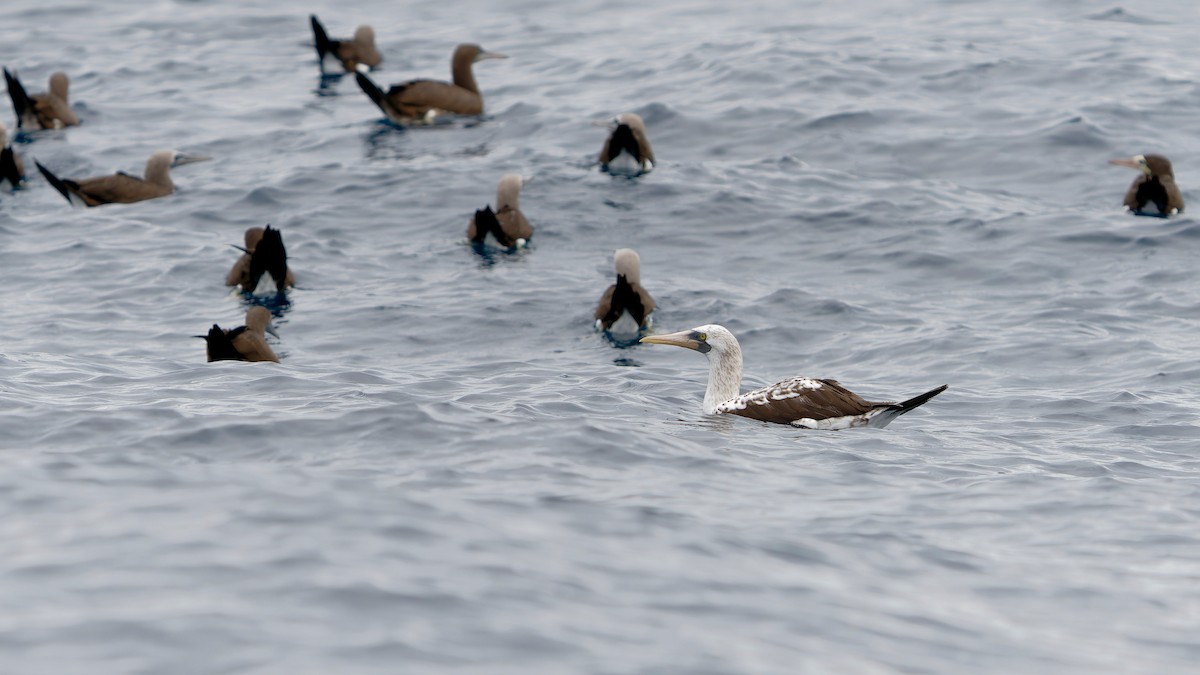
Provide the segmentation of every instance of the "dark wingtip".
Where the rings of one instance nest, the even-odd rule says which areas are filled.
[[[368,77],[360,72],[356,71],[355,74],[356,81],[360,87],[377,106],[386,113],[384,106],[384,92]]]
[[[12,101],[17,120],[16,124],[18,129],[22,128],[23,124],[23,119],[32,107],[26,92],[16,75],[5,68],[4,74],[9,95]]]

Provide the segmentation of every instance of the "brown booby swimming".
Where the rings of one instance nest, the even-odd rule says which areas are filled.
[[[343,70],[347,72],[355,72],[359,63],[372,68],[378,65],[382,59],[375,45],[375,36],[372,27],[367,25],[359,26],[350,40],[335,40],[330,38],[315,15],[310,15],[310,21],[314,35],[315,45],[322,70]]]
[[[79,119],[69,106],[68,97],[69,82],[65,73],[59,72],[52,74],[49,80],[49,91],[44,93],[29,95],[16,76],[5,68],[3,71],[8,91],[16,113],[18,129],[28,128],[29,130],[56,129],[80,124]]]
[[[7,128],[0,122],[0,186],[7,182],[9,189],[15,189],[21,184],[25,177],[23,162],[8,142],[7,135]]]
[[[633,249],[617,249],[614,255],[614,266],[617,277],[615,283],[607,288],[594,312],[596,329],[623,335],[636,335],[639,331],[649,328],[652,322],[651,315],[656,306],[652,296],[640,285],[640,258]]]
[[[269,310],[261,306],[253,306],[246,314],[245,325],[229,330],[222,329],[218,324],[214,324],[207,335],[194,337],[207,339],[207,362],[225,360],[238,360],[256,362],[265,361],[279,362],[279,359],[267,343],[265,337],[272,317]]]
[[[634,113],[623,113],[609,121],[596,123],[610,128],[611,132],[600,152],[599,159],[602,169],[611,173],[626,175],[637,175],[651,171],[654,167],[655,157],[646,133],[644,123],[641,117]]]
[[[246,230],[244,236],[245,248],[237,247],[244,252],[227,275],[226,286],[240,286],[243,292],[254,293],[264,275],[269,275],[279,293],[295,285],[294,276],[287,263],[287,256],[280,232],[269,225],[265,228],[253,227]]]
[[[356,80],[362,89],[390,120],[400,124],[427,123],[440,114],[479,115],[483,114],[483,98],[477,86],[472,69],[473,64],[482,60],[508,58],[502,54],[487,51],[475,44],[459,44],[455,50],[452,59],[452,71],[453,83],[420,79],[392,85],[386,93],[361,72],[356,72]]]
[[[726,413],[774,423],[789,424],[800,428],[834,430],[866,426],[882,428],[895,418],[923,404],[946,389],[946,384],[902,402],[869,402],[846,389],[834,380],[797,377],[741,394],[742,356],[738,341],[727,329],[719,325],[705,325],[690,330],[667,335],[646,336],[640,342],[673,345],[698,351],[706,355],[710,363],[710,376],[704,400],[704,411],[708,414]]]
[[[519,205],[519,194],[524,180],[517,174],[505,174],[498,183],[494,212],[490,205],[481,210],[477,210],[469,222],[467,237],[473,243],[483,244],[489,232],[500,245],[506,248],[523,247],[533,235],[533,228],[521,211]]]
[[[1184,208],[1183,197],[1175,181],[1171,163],[1165,156],[1152,154],[1135,156],[1129,159],[1113,159],[1108,163],[1138,170],[1140,174],[1133,182],[1125,195],[1124,202],[1126,208],[1136,213],[1153,213],[1144,209],[1148,205],[1153,204],[1159,215],[1167,216],[1182,212]]]
[[[43,175],[68,202],[90,207],[110,203],[131,203],[165,196],[174,192],[174,185],[170,177],[169,168],[210,159],[209,157],[187,155],[170,150],[163,150],[155,153],[148,159],[143,179],[121,172],[112,175],[80,179],[61,179],[36,161],[36,166]]]

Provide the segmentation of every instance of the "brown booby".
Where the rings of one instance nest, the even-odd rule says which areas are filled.
[[[61,179],[36,161],[36,166],[43,175],[68,202],[90,207],[110,203],[131,203],[165,196],[174,192],[174,185],[170,177],[169,168],[210,159],[209,157],[187,155],[171,150],[163,150],[155,153],[148,159],[143,179],[121,172],[112,175],[80,179]]]
[[[797,377],[741,394],[742,356],[738,341],[727,329],[719,325],[711,324],[672,334],[643,337],[640,342],[673,345],[698,351],[706,355],[710,363],[710,374],[704,401],[704,411],[708,414],[726,413],[774,423],[789,424],[800,428],[832,430],[867,426],[882,428],[895,418],[923,404],[946,389],[946,384],[902,402],[869,402],[846,389],[834,380]]]
[[[280,232],[269,225],[265,228],[253,227],[246,230],[244,236],[245,248],[237,247],[244,252],[227,275],[226,286],[241,286],[243,292],[254,293],[264,275],[269,275],[273,281],[278,292],[295,285],[294,275],[288,266],[286,250],[283,244]]]
[[[322,70],[344,70],[348,72],[355,72],[359,63],[372,68],[378,65],[382,59],[376,48],[373,28],[367,25],[359,26],[350,40],[335,40],[330,38],[316,16],[310,14],[310,21],[315,40],[315,45]]]
[[[489,232],[502,247],[509,248],[524,246],[532,236],[533,228],[519,208],[519,194],[524,180],[517,174],[505,174],[498,183],[494,212],[490,205],[481,210],[477,210],[469,222],[467,237],[472,243],[483,243]]]
[[[1109,160],[1110,164],[1136,169],[1141,174],[1133,181],[1124,198],[1126,208],[1135,212],[1143,212],[1147,204],[1153,204],[1160,215],[1166,216],[1182,212],[1184,208],[1184,200],[1174,178],[1171,162],[1165,156],[1153,154],[1135,156],[1129,159],[1117,159]]]
[[[0,186],[7,182],[10,190],[17,188],[25,178],[24,168],[22,160],[14,151],[7,139],[7,129],[4,124],[0,122]]]
[[[3,71],[8,91],[16,113],[18,129],[26,128],[30,130],[55,129],[79,124],[80,120],[69,106],[68,97],[69,82],[65,73],[59,72],[52,74],[49,80],[49,92],[29,95],[16,76],[5,68]]]
[[[599,158],[602,169],[611,173],[626,175],[636,175],[651,171],[654,167],[655,157],[646,133],[644,123],[641,117],[634,113],[623,113],[609,121],[596,123],[610,129],[611,133],[603,145]]]
[[[255,362],[266,361],[279,362],[279,359],[267,343],[265,337],[272,317],[269,310],[261,306],[254,306],[248,310],[244,325],[228,330],[222,329],[218,324],[214,324],[207,335],[194,337],[206,339],[208,362],[224,360],[238,360]]]
[[[483,98],[478,89],[471,66],[481,60],[508,58],[502,54],[487,51],[475,44],[459,44],[455,50],[452,59],[452,69],[453,83],[420,79],[392,85],[386,93],[364,74],[356,71],[356,80],[362,89],[390,120],[400,124],[426,123],[439,114],[479,115],[483,114]]]
[[[652,322],[651,315],[656,306],[652,296],[640,285],[640,258],[633,249],[617,249],[614,255],[614,265],[617,277],[616,283],[608,287],[602,297],[594,313],[597,329],[625,335],[637,334],[640,330],[649,328]]]

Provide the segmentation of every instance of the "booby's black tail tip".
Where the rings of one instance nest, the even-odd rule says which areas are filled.
[[[895,405],[896,414],[902,414],[922,405],[941,393],[948,388],[948,383]]]
[[[282,291],[286,288],[287,266],[287,255],[280,231],[268,225],[265,229],[262,238],[256,246],[250,262],[250,283],[252,287],[244,290],[253,292],[257,286],[259,280],[264,273],[269,274],[275,282],[277,291]]]
[[[15,74],[4,68],[3,72],[5,79],[7,90],[12,101],[17,120],[17,129],[23,128],[24,118],[34,109],[26,91]]]
[[[71,204],[71,191],[65,182],[50,171],[45,167],[35,160],[35,164],[39,171],[48,182]]]
[[[360,87],[377,106],[386,114],[385,101],[385,93],[368,77],[361,72],[355,71],[356,81]]]
[[[17,164],[15,153],[11,147],[4,147],[0,149],[0,181],[7,180],[14,189],[25,179]]]
[[[332,52],[332,44],[323,26],[318,19],[315,14],[310,15],[310,22],[314,35],[315,44],[319,59],[323,59],[326,54]]]

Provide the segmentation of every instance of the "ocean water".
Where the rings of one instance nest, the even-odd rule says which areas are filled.
[[[169,147],[215,158],[175,170],[176,195],[138,204],[74,210],[40,178],[0,198],[0,665],[2,673],[1187,673],[1200,661],[1200,429],[1197,425],[1200,224],[1187,214],[1167,220],[1122,214],[1120,200],[1133,175],[1105,160],[1156,151],[1170,156],[1186,199],[1200,209],[1200,5],[1180,0],[1122,5],[1088,2],[639,2],[241,3],[218,1],[5,2],[0,5],[0,61],[38,91],[53,70],[67,71],[83,126],[23,139],[17,150],[68,177],[141,170],[150,152]],[[748,387],[796,375],[834,378],[870,399],[900,399],[948,382],[950,390],[886,428],[817,433],[700,413],[707,368],[699,354],[659,345],[618,349],[593,332],[591,314],[620,246],[638,249],[660,331],[721,322],[742,340]],[[430,129],[391,128],[350,78],[321,81],[306,21],[311,11],[338,37],[372,23],[385,59],[376,82],[447,76],[452,46],[469,40],[512,57],[476,66],[488,115]],[[247,226],[280,227],[299,283],[276,320],[282,364],[205,363],[201,334],[213,323],[239,325],[247,305],[221,285]],[[463,242],[467,220],[509,171],[528,178],[521,205],[536,229],[528,251],[477,253]],[[660,163],[638,180],[608,177],[591,166],[605,133],[589,123],[629,110],[643,115]]]

